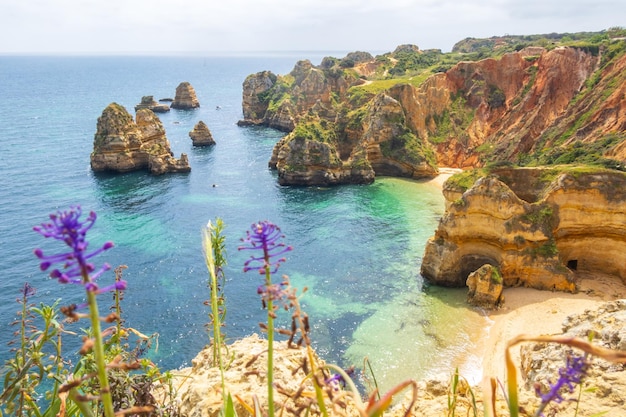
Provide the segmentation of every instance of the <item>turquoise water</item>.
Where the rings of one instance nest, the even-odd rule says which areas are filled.
[[[236,251],[240,240],[253,222],[267,219],[279,225],[294,249],[280,271],[289,275],[294,286],[310,288],[301,302],[313,321],[312,337],[318,351],[331,362],[359,366],[367,355],[383,387],[405,378],[447,373],[471,352],[484,330],[482,316],[464,305],[465,292],[425,288],[419,270],[426,240],[431,236],[443,211],[443,196],[434,185],[395,178],[378,178],[373,185],[332,187],[279,187],[275,173],[266,167],[274,144],[283,134],[266,128],[241,128],[235,125],[241,117],[241,84],[248,74],[267,69],[285,75],[299,59],[308,58],[317,65],[324,54],[295,54],[279,56],[217,57],[0,57],[0,144],[2,184],[0,191],[0,234],[4,277],[0,289],[4,301],[0,307],[0,344],[5,347],[13,332],[9,325],[19,306],[14,302],[25,279],[39,290],[34,302],[47,302],[60,297],[65,304],[82,301],[80,288],[61,287],[40,271],[32,250],[38,246],[51,254],[63,249],[32,232],[32,227],[46,220],[48,213],[76,204],[97,212],[99,217],[89,236],[93,246],[112,239],[117,246],[100,257],[101,262],[128,266],[123,275],[130,284],[123,303],[126,324],[148,334],[159,333],[159,350],[150,354],[165,369],[186,365],[208,341],[205,329],[208,312],[202,301],[209,299],[200,230],[210,220],[221,217],[226,226],[228,265],[226,269],[227,337],[232,340],[256,332],[265,315],[256,294],[259,276],[242,272],[242,265],[249,254]],[[97,119],[108,104],[116,101],[131,111],[144,94],[170,98],[181,81],[192,83],[202,106],[194,111],[173,111],[160,115],[175,154],[188,153],[192,173],[156,177],[140,172],[117,175],[92,173],[88,165]],[[211,148],[193,148],[188,133],[200,119],[208,125],[218,145]],[[0,350],[2,360],[9,355],[8,348]]]

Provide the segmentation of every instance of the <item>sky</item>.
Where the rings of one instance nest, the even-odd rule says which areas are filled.
[[[435,48],[449,53],[455,43],[467,37],[478,38],[505,35],[521,35],[604,30],[614,26],[626,27],[626,0],[333,0],[0,0],[0,54],[139,54],[232,53],[256,51],[366,51],[374,54],[392,51],[400,44],[415,44],[421,49]]]

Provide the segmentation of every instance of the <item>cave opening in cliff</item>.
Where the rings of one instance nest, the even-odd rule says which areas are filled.
[[[489,256],[483,255],[474,254],[472,255],[467,255],[462,258],[459,264],[459,275],[458,282],[460,286],[464,286],[466,281],[470,274],[474,272],[484,265],[487,264],[491,265],[495,267],[500,268],[500,264],[496,260]]]
[[[577,270],[578,266],[578,261],[577,259],[567,260],[567,266],[570,270],[575,271]]]

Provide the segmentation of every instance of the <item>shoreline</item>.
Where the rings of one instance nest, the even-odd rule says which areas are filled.
[[[588,310],[594,310],[607,301],[626,298],[626,285],[617,277],[586,271],[578,271],[575,277],[579,288],[577,293],[556,292],[519,287],[510,287],[503,290],[504,302],[501,308],[496,310],[486,310],[484,315],[490,324],[485,329],[486,334],[471,352],[466,352],[465,366],[470,357],[479,358],[478,363],[470,367],[478,366],[469,378],[473,384],[479,384],[483,378],[495,377],[502,381],[506,379],[505,370],[505,351],[508,341],[521,334],[538,335],[562,334],[562,324],[568,316],[581,314]],[[462,169],[448,168],[440,168],[440,174],[427,182],[442,189],[445,181],[455,173],[463,171]],[[520,345],[511,348],[512,357],[515,364],[520,365]]]
[[[562,333],[562,324],[568,316],[581,314],[588,310],[594,310],[606,302],[619,299],[626,299],[626,286],[619,278],[598,273],[580,272],[576,276],[579,288],[577,293],[554,292],[521,287],[504,289],[504,304],[500,309],[487,312],[487,317],[494,322],[488,330],[488,335],[482,347],[483,354],[482,369],[483,377],[494,377],[505,380],[505,351],[508,341],[521,334],[537,335],[553,335]],[[515,364],[519,366],[520,360],[520,345],[511,348],[512,357]]]

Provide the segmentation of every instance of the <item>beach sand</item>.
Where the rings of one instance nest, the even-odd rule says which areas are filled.
[[[486,312],[491,324],[488,329],[488,336],[477,344],[475,355],[482,358],[482,377],[495,377],[505,381],[505,349],[509,340],[521,334],[536,336],[562,333],[562,324],[567,316],[581,314],[588,310],[594,310],[607,301],[626,298],[626,286],[618,277],[583,271],[575,273],[579,289],[576,294],[561,292],[546,291],[520,287],[504,289],[504,304],[500,309]],[[451,175],[461,170],[448,168],[440,168],[440,175],[428,182],[440,187]],[[519,365],[519,354],[520,346],[512,347],[512,357],[515,364]]]
[[[534,336],[558,334],[562,333],[562,324],[567,316],[581,314],[588,310],[594,310],[607,301],[619,299],[626,299],[626,285],[617,277],[596,273],[580,272],[576,274],[579,290],[576,294],[538,290],[527,288],[508,288],[503,290],[505,301],[502,308],[488,313],[488,316],[493,322],[483,348],[483,377],[496,377],[504,381],[504,371],[505,367],[504,356],[507,342],[519,334],[525,334]],[[519,365],[519,352],[520,346],[512,347],[512,357],[515,363]]]

